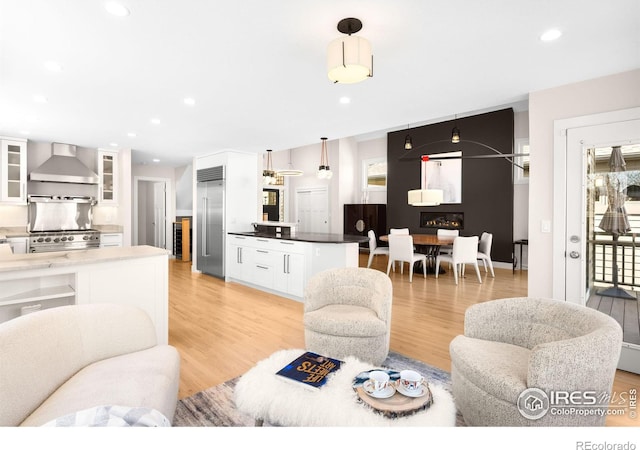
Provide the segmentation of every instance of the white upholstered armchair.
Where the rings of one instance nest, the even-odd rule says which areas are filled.
[[[389,350],[392,297],[392,285],[390,280],[383,272],[373,269],[354,267],[327,269],[313,276],[306,287],[304,303],[305,348],[310,351],[339,359],[349,356],[354,356],[362,361],[378,365],[386,359]]]
[[[596,310],[559,300],[528,298],[510,298],[476,304],[467,309],[465,315],[464,334],[454,338],[450,345],[452,384],[455,401],[467,424],[477,426],[602,426],[605,421],[605,415],[554,414],[551,410],[539,418],[533,419],[524,415],[518,407],[518,399],[527,400],[521,393],[530,388],[537,388],[549,396],[554,392],[595,392],[597,396],[610,395],[622,344],[622,329],[616,320]],[[593,408],[604,410],[608,405],[606,399],[602,408]]]

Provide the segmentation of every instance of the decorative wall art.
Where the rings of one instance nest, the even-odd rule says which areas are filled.
[[[438,160],[432,160],[422,161],[421,171],[422,189],[439,189],[443,191],[443,204],[458,204],[462,203],[462,151],[457,152],[437,153]]]

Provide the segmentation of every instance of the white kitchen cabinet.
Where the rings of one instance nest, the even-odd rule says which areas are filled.
[[[251,277],[254,262],[253,258],[254,254],[254,239],[250,237],[238,236],[229,236],[228,245],[226,267],[225,269],[228,277],[240,280],[244,280]]]
[[[7,203],[26,204],[27,161],[27,141],[22,139],[6,138],[0,138],[0,202]]]
[[[299,297],[303,297],[305,274],[305,258],[304,254],[306,245],[304,243],[288,241],[281,241],[277,243],[280,250],[277,255],[278,263],[275,273],[275,289],[293,296]]]
[[[118,153],[113,151],[98,149],[98,160],[97,164],[98,168],[99,186],[98,203],[105,205],[112,204],[114,205],[118,203]]]
[[[123,247],[123,233],[101,233],[100,238],[100,248],[109,247]]]
[[[13,254],[26,254],[28,249],[28,237],[15,237],[11,238],[7,238],[7,242],[11,247]]]
[[[358,242],[342,241],[318,241],[316,236],[311,241],[306,241],[298,235],[295,239],[259,237],[242,233],[228,233],[227,240],[226,281],[235,281],[255,288],[300,301],[304,299],[304,290],[309,279],[315,274],[326,269],[340,267],[358,267],[359,261]]]

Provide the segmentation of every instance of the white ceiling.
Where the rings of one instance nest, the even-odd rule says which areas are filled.
[[[134,161],[141,162],[156,157],[171,165],[187,164],[193,156],[228,148],[246,151],[282,150],[317,143],[321,137],[373,136],[380,131],[399,129],[525,101],[529,92],[629,70],[640,68],[640,2],[636,0],[393,0],[348,1],[266,0],[225,1],[209,0],[121,0],[132,12],[127,18],[106,14],[103,0],[0,0],[0,135],[21,136],[37,141],[64,142],[86,147],[109,148],[111,143],[134,150]],[[326,76],[326,46],[339,35],[336,22],[346,17],[357,17],[364,23],[359,35],[371,41],[374,57],[374,77],[354,85],[333,85]],[[552,26],[560,29],[564,35],[552,44],[539,41],[539,35]],[[59,61],[63,70],[55,73],[44,68],[45,61]],[[184,105],[184,97],[195,98],[195,106]],[[34,95],[46,96],[47,103],[34,102]],[[343,95],[352,98],[347,106],[338,101]],[[160,125],[150,124],[151,118],[160,118]]]

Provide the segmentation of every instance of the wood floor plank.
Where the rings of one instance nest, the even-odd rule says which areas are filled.
[[[623,324],[624,337],[624,341],[633,344],[640,345],[640,328],[638,318],[639,311],[638,310],[638,300],[625,300],[624,326]]]
[[[299,302],[208,276],[191,272],[191,262],[171,260],[169,266],[169,342],[178,348],[181,355],[181,378],[179,394],[182,398],[240,375],[278,349],[304,347],[304,332],[302,324],[303,305]],[[392,350],[448,371],[450,367],[449,344],[456,335],[463,333],[464,312],[473,304],[499,298],[527,296],[527,272],[508,269],[495,269],[495,278],[482,272],[483,283],[479,284],[474,271],[468,272],[455,286],[452,273],[442,274],[437,281],[432,274],[425,279],[416,275],[410,284],[407,271],[390,273],[394,291],[390,345]],[[640,386],[640,375],[617,371],[614,390],[619,392]],[[626,416],[607,417],[607,425],[637,426],[638,422]],[[386,272],[386,257],[376,257],[371,268]],[[360,254],[360,267],[366,267],[368,254]]]

